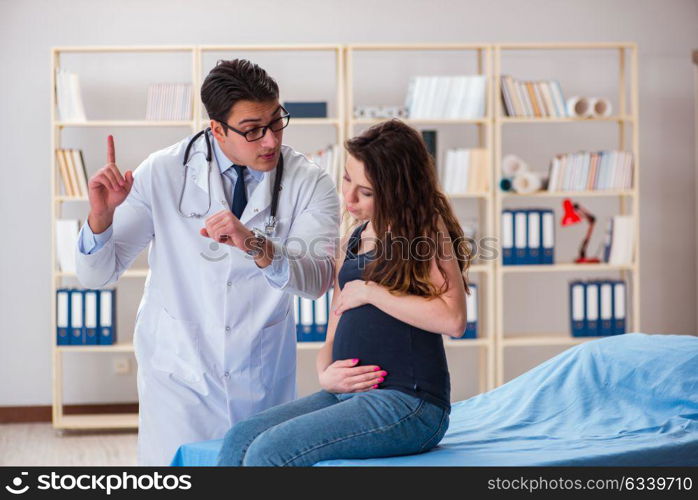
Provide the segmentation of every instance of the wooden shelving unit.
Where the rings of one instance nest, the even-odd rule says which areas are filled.
[[[619,107],[617,115],[603,118],[530,118],[504,116],[501,98],[497,97],[494,116],[495,140],[494,160],[496,177],[494,184],[498,186],[501,177],[502,147],[502,131],[505,126],[551,123],[558,123],[562,126],[568,123],[592,122],[601,123],[615,122],[618,126],[618,149],[625,150],[630,146],[633,157],[633,188],[629,190],[551,192],[543,191],[527,195],[523,195],[496,190],[493,204],[496,233],[501,235],[500,216],[505,200],[518,199],[567,198],[618,197],[620,214],[632,213],[635,217],[634,263],[627,265],[559,263],[549,265],[503,266],[500,258],[496,264],[496,342],[497,350],[496,363],[497,369],[496,386],[504,384],[505,348],[535,346],[572,346],[600,337],[572,337],[569,331],[535,335],[515,335],[503,332],[504,318],[507,310],[503,293],[506,276],[524,273],[572,273],[617,272],[627,281],[630,309],[628,331],[640,331],[639,302],[640,291],[639,268],[639,164],[637,46],[633,43],[547,43],[530,44],[509,43],[494,45],[494,67],[493,82],[496,97],[501,95],[500,77],[507,72],[502,71],[502,53],[513,51],[549,51],[553,50],[616,51],[618,56],[618,97]],[[628,139],[625,126],[632,126],[632,135]],[[626,77],[629,64],[630,81]],[[628,97],[630,102],[629,110],[627,105]],[[566,287],[560,293],[567,293]]]
[[[407,119],[402,120],[413,126],[454,127],[476,127],[478,147],[487,150],[489,177],[493,179],[492,159],[493,145],[493,107],[494,96],[491,84],[492,66],[492,46],[487,44],[411,44],[407,45],[385,44],[356,44],[346,46],[346,86],[347,91],[345,116],[347,134],[354,135],[358,126],[370,126],[384,119],[357,119],[353,117],[353,111],[355,99],[355,62],[362,54],[369,53],[377,54],[384,53],[386,57],[399,52],[407,52],[429,53],[446,51],[462,54],[464,63],[466,57],[475,57],[477,70],[473,73],[487,76],[485,116],[477,119]],[[471,266],[469,273],[471,280],[475,274],[479,287],[478,308],[479,328],[478,339],[445,339],[444,343],[447,350],[456,353],[459,349],[477,348],[479,352],[479,391],[484,392],[493,388],[495,383],[494,308],[495,297],[494,280],[494,262],[490,261]],[[480,215],[481,236],[495,236],[492,220],[493,182],[489,181],[489,192],[455,195],[450,199],[471,199],[477,202]],[[453,392],[457,392],[458,388],[463,382],[452,377],[451,383]],[[406,92],[408,82],[404,81],[405,87],[395,91]]]
[[[87,198],[59,195],[59,174],[54,154],[52,153],[51,252],[51,335],[53,367],[53,404],[52,421],[55,429],[109,429],[138,428],[138,414],[111,414],[65,415],[63,408],[63,366],[65,353],[134,353],[132,342],[122,342],[108,346],[57,346],[55,336],[56,326],[55,293],[65,278],[77,278],[75,273],[56,270],[55,223],[65,203],[83,203],[87,209]],[[220,45],[214,46],[153,46],[57,47],[52,49],[51,60],[51,86],[56,89],[55,73],[61,66],[61,55],[68,53],[103,55],[125,53],[165,53],[180,52],[189,53],[191,57],[191,82],[193,90],[198,90],[205,76],[201,57],[209,51],[233,52],[238,51],[320,51],[334,53],[336,62],[336,76],[337,116],[319,119],[293,119],[292,126],[330,126],[335,128],[337,141],[340,145],[344,139],[344,105],[343,48],[338,45],[274,45],[262,46]],[[192,120],[183,121],[121,120],[90,120],[83,122],[67,122],[58,120],[56,96],[52,91],[51,104],[51,147],[53,151],[61,147],[62,132],[67,129],[92,128],[118,128],[179,127],[188,129],[193,133],[209,124],[202,116],[203,106],[198,98],[194,98],[192,104]],[[119,279],[142,279],[147,277],[149,269],[128,269]]]
[[[302,45],[247,45],[66,47],[53,48],[51,60],[51,85],[55,88],[55,70],[61,67],[61,55],[68,53],[102,54],[111,53],[183,52],[190,55],[192,89],[198,90],[209,67],[204,69],[203,56],[209,53],[312,51],[334,54],[336,65],[336,116],[318,119],[292,119],[293,127],[318,126],[334,127],[337,145],[356,132],[357,127],[379,123],[381,119],[354,119],[352,113],[355,96],[354,65],[357,58],[366,53],[377,53],[453,51],[477,58],[477,73],[487,76],[486,114],[482,119],[462,120],[404,120],[414,126],[461,127],[465,130],[477,130],[477,146],[487,150],[490,185],[488,192],[451,196],[453,200],[471,200],[477,205],[480,216],[480,236],[499,239],[501,210],[506,201],[527,198],[538,200],[571,197],[619,199],[619,213],[635,213],[635,261],[629,266],[616,266],[605,264],[581,265],[570,263],[559,263],[543,266],[502,266],[500,259],[479,262],[470,268],[470,274],[479,284],[479,339],[445,340],[448,352],[459,353],[462,349],[476,348],[479,354],[479,390],[484,392],[504,383],[505,349],[520,347],[572,346],[594,338],[590,337],[573,338],[568,332],[542,332],[535,334],[516,334],[503,332],[505,280],[507,276],[529,273],[568,273],[613,272],[627,280],[630,302],[629,330],[640,331],[639,322],[639,164],[637,46],[632,43],[507,44],[406,44]],[[633,189],[617,191],[541,192],[528,195],[501,192],[498,188],[501,170],[503,127],[535,124],[564,124],[581,122],[616,123],[618,127],[618,147],[633,152]],[[501,56],[504,51],[568,50],[614,50],[618,52],[620,70],[618,77],[619,108],[614,116],[593,119],[565,118],[524,118],[503,116],[500,93]],[[87,199],[60,195],[58,188],[58,170],[52,153],[51,252],[51,333],[53,368],[53,425],[57,429],[135,428],[138,421],[137,414],[111,415],[66,415],[63,411],[63,353],[133,353],[133,344],[124,342],[111,346],[55,346],[55,292],[65,278],[75,278],[75,274],[57,271],[55,261],[55,222],[65,203],[83,203],[87,208]],[[67,129],[130,127],[182,127],[194,132],[207,125],[200,100],[194,97],[192,121],[99,120],[82,123],[68,123],[57,120],[55,92],[51,94],[51,151],[61,147],[62,132]],[[121,279],[142,279],[147,277],[149,269],[133,269],[125,272]],[[321,342],[298,343],[298,351],[316,350]],[[628,126],[632,128],[631,134],[625,133]],[[630,78],[625,77],[629,66]]]

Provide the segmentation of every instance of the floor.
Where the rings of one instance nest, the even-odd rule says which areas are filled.
[[[136,466],[136,451],[137,435],[136,431],[96,432],[66,432],[62,434],[54,429],[50,423],[31,423],[27,424],[0,424],[0,466]]]

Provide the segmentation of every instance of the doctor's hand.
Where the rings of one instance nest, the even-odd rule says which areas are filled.
[[[128,170],[123,176],[116,165],[114,144],[113,137],[109,134],[107,142],[107,164],[99,170],[88,180],[88,196],[90,204],[90,213],[88,217],[88,222],[92,231],[97,234],[105,230],[111,225],[115,209],[126,199],[133,185],[133,172]]]
[[[345,311],[351,309],[370,303],[370,300],[372,288],[376,286],[376,283],[368,281],[358,280],[353,280],[346,283],[339,296],[334,311],[337,316],[341,315]]]
[[[364,392],[377,388],[387,374],[387,372],[381,370],[379,366],[374,365],[362,366],[355,366],[359,360],[357,359],[348,359],[344,360],[338,360],[329,365],[319,376],[319,381],[322,388],[328,392],[335,393],[345,393]]]
[[[205,220],[205,227],[200,230],[200,235],[211,238],[218,243],[224,243],[238,248],[244,251],[249,249],[245,243],[255,236],[254,234],[242,224],[238,218],[229,210],[222,210]]]

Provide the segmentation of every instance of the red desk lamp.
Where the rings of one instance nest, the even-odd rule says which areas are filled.
[[[586,258],[586,251],[595,223],[595,217],[589,212],[576,203],[574,203],[569,199],[565,199],[563,202],[564,214],[561,221],[561,226],[570,226],[578,223],[582,221],[581,215],[588,220],[589,226],[587,233],[580,247],[579,256],[575,261],[575,263],[600,263],[600,259],[592,257]]]

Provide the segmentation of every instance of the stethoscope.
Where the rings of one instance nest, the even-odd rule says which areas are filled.
[[[210,189],[210,178],[212,155],[212,148],[208,133],[211,129],[209,127],[195,134],[189,142],[185,150],[183,165],[184,167],[184,176],[177,209],[180,215],[186,218],[203,218],[210,210],[212,201]],[[207,176],[208,206],[205,212],[201,213],[191,212],[187,214],[182,211],[182,204],[186,188],[188,169],[188,163],[190,151],[195,141],[203,135],[207,147],[206,160],[208,165]],[[273,190],[270,215],[266,220],[264,226],[264,233],[268,236],[272,236],[276,228],[277,220],[276,216],[283,173],[284,162],[283,155],[280,154],[277,166]]]

